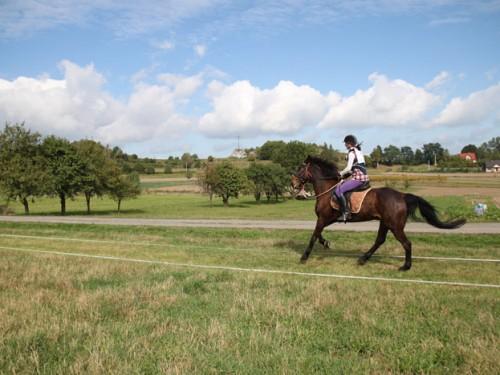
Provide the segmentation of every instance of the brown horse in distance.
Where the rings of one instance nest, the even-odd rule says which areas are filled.
[[[359,258],[358,264],[365,264],[380,246],[385,242],[389,229],[402,245],[405,251],[405,262],[399,269],[403,271],[410,269],[412,264],[412,245],[404,231],[408,216],[413,216],[418,206],[421,214],[428,224],[443,229],[455,229],[467,222],[463,219],[447,222],[443,222],[439,220],[436,209],[428,202],[419,196],[403,193],[390,188],[374,188],[367,193],[360,211],[352,215],[350,222],[357,222],[375,220],[379,220],[380,224],[375,242],[371,248]],[[325,227],[337,221],[341,215],[339,211],[333,209],[330,204],[331,192],[341,179],[336,165],[320,158],[309,156],[298,170],[292,177],[292,185],[295,190],[302,189],[305,183],[312,183],[315,192],[316,200],[315,210],[317,217],[316,226],[308,245],[301,258],[301,262],[306,262],[317,239],[325,248],[329,248],[329,242],[322,237],[322,232]]]

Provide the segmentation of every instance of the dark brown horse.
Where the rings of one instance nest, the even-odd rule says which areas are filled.
[[[374,188],[367,193],[359,213],[353,214],[350,221],[355,222],[379,220],[380,224],[377,237],[373,246],[359,258],[358,264],[365,264],[380,246],[385,242],[389,229],[405,250],[405,262],[399,269],[403,271],[410,269],[412,264],[412,246],[404,231],[408,216],[413,215],[418,207],[422,216],[429,224],[442,229],[454,229],[463,225],[466,221],[462,219],[449,222],[443,222],[439,220],[436,210],[431,204],[422,198],[415,195],[402,193],[390,188]],[[317,239],[325,248],[329,248],[329,242],[322,237],[322,232],[325,227],[337,221],[341,215],[339,211],[333,209],[330,204],[331,192],[341,179],[337,167],[332,163],[319,158],[309,156],[304,163],[292,177],[292,185],[295,190],[302,189],[305,183],[313,183],[316,199],[315,211],[317,216],[316,226],[308,245],[301,258],[301,262],[306,262]]]

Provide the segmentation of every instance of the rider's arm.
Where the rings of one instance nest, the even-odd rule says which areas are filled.
[[[348,157],[348,162],[346,168],[340,172],[340,175],[343,177],[345,175],[350,173],[354,162],[355,157],[355,153],[350,151],[349,150]]]

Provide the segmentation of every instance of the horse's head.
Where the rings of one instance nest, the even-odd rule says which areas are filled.
[[[299,197],[304,191],[304,185],[307,183],[313,183],[316,178],[324,180],[340,180],[340,175],[335,164],[320,158],[308,156],[302,165],[298,169],[296,173],[292,177],[292,187]]]
[[[296,192],[302,189],[306,183],[311,182],[312,174],[310,170],[311,166],[311,164],[307,162],[304,162],[298,169],[296,173],[292,175],[292,187]]]

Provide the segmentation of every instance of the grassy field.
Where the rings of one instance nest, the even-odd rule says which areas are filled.
[[[314,201],[300,201],[291,199],[258,203],[250,196],[244,196],[239,199],[230,199],[230,207],[224,207],[221,200],[214,197],[212,204],[206,195],[187,193],[171,193],[167,194],[142,194],[139,198],[122,202],[122,212],[117,214],[115,202],[107,198],[91,200],[92,215],[147,218],[223,219],[315,220]],[[500,221],[500,210],[490,198],[485,197],[481,200],[489,204],[489,208],[485,216],[477,217],[474,213],[473,209],[476,198],[467,196],[449,196],[445,197],[425,197],[441,211],[441,216],[444,220],[463,216],[472,222],[483,221]],[[30,213],[34,215],[58,215],[60,211],[59,202],[54,198],[40,198],[30,205]],[[86,215],[85,201],[81,196],[67,202],[67,215]],[[24,211],[22,205],[11,201],[10,206],[16,214],[22,215]]]
[[[227,373],[250,374],[376,373],[499,374],[500,289],[416,284],[402,282],[338,279],[321,277],[195,268],[170,264],[152,264],[61,255],[40,252],[51,251],[200,265],[237,267],[287,271],[493,284],[500,284],[498,263],[463,262],[414,259],[414,269],[405,273],[396,271],[403,259],[390,257],[403,254],[398,244],[391,238],[380,251],[380,256],[362,267],[356,265],[356,256],[371,245],[374,234],[341,232],[327,234],[334,246],[330,251],[316,247],[307,265],[299,265],[298,260],[310,234],[306,231],[147,228],[71,225],[15,224],[0,223],[0,369],[0,373],[81,374],[123,373],[212,374]],[[500,235],[412,235],[415,255],[500,259]]]

